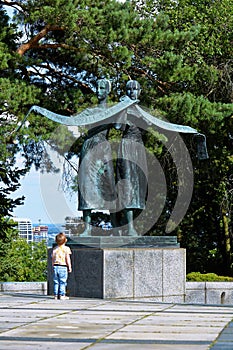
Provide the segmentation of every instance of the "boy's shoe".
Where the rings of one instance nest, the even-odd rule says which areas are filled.
[[[60,300],[69,300],[69,297],[64,295],[65,296],[60,296]]]
[[[56,295],[54,295],[54,299],[57,300],[58,300],[58,296]]]

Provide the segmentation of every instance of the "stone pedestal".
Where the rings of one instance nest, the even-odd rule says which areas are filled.
[[[68,243],[72,251],[72,261],[73,271],[69,276],[67,288],[67,293],[71,296],[93,298],[129,298],[141,300],[144,299],[162,302],[184,302],[185,294],[186,266],[185,249],[180,248],[176,241],[176,237],[163,237],[142,237],[138,238],[126,237],[104,237],[82,238]],[[48,262],[48,294],[53,294],[53,289],[51,258],[51,249],[50,249]]]

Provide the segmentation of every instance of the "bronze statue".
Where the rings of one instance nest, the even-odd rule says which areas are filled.
[[[91,210],[109,210],[115,227],[116,225],[114,212],[118,211],[122,211],[128,230],[127,234],[133,236],[138,235],[134,227],[134,213],[144,209],[147,192],[147,166],[145,150],[142,139],[142,129],[146,129],[148,125],[153,126],[161,130],[166,130],[175,133],[183,133],[196,135],[199,142],[199,154],[201,159],[209,158],[206,148],[205,135],[200,134],[197,130],[187,126],[173,124],[153,116],[138,105],[138,97],[140,93],[140,84],[136,81],[129,81],[126,86],[127,95],[121,98],[120,102],[110,107],[106,105],[107,97],[110,91],[111,85],[109,81],[105,79],[98,80],[97,94],[99,105],[93,108],[88,108],[80,113],[70,116],[59,115],[39,106],[32,106],[22,122],[18,129],[22,126],[29,114],[33,111],[59,123],[70,126],[87,126],[90,128],[83,145],[80,157],[80,162],[78,178],[79,184],[79,210],[83,210],[85,229],[81,236],[91,236]],[[111,145],[108,140],[108,132],[111,127],[120,128],[123,133],[118,152],[116,168],[116,184],[113,166]],[[118,191],[118,200],[116,193]]]
[[[103,124],[89,130],[86,138],[83,144],[80,155],[78,177],[78,193],[79,197],[78,206],[78,210],[83,211],[83,217],[85,225],[85,229],[81,236],[91,236],[91,210],[115,210],[116,193],[115,192],[115,179],[112,158],[112,152],[110,143],[108,142],[109,124]],[[97,97],[101,108],[106,110],[106,104],[108,95],[111,89],[111,85],[110,80],[102,79],[97,81]]]
[[[145,207],[145,203],[147,188],[147,162],[145,149],[142,138],[142,130],[135,124],[137,117],[129,112],[124,124],[122,124],[123,135],[119,146],[117,164],[116,169],[118,189],[118,207],[123,210],[123,221],[127,224],[129,236],[137,236],[138,234],[134,227],[134,214],[135,210],[143,210]],[[126,83],[126,95],[133,100],[137,100],[141,91],[140,85],[137,81],[131,80]]]

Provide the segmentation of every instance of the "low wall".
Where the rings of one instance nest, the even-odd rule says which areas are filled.
[[[198,304],[224,304],[228,305],[233,304],[233,282],[186,282],[185,303]],[[0,282],[0,292],[25,293],[47,295],[47,282]]]
[[[47,282],[0,282],[0,292],[25,293],[32,293],[38,294],[47,295]]]
[[[233,282],[186,282],[186,290],[185,303],[202,304],[233,304]]]

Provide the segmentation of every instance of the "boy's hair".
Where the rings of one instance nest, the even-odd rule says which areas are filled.
[[[56,235],[56,242],[59,246],[60,245],[64,244],[67,240],[65,234],[62,232],[60,232],[60,233]]]

